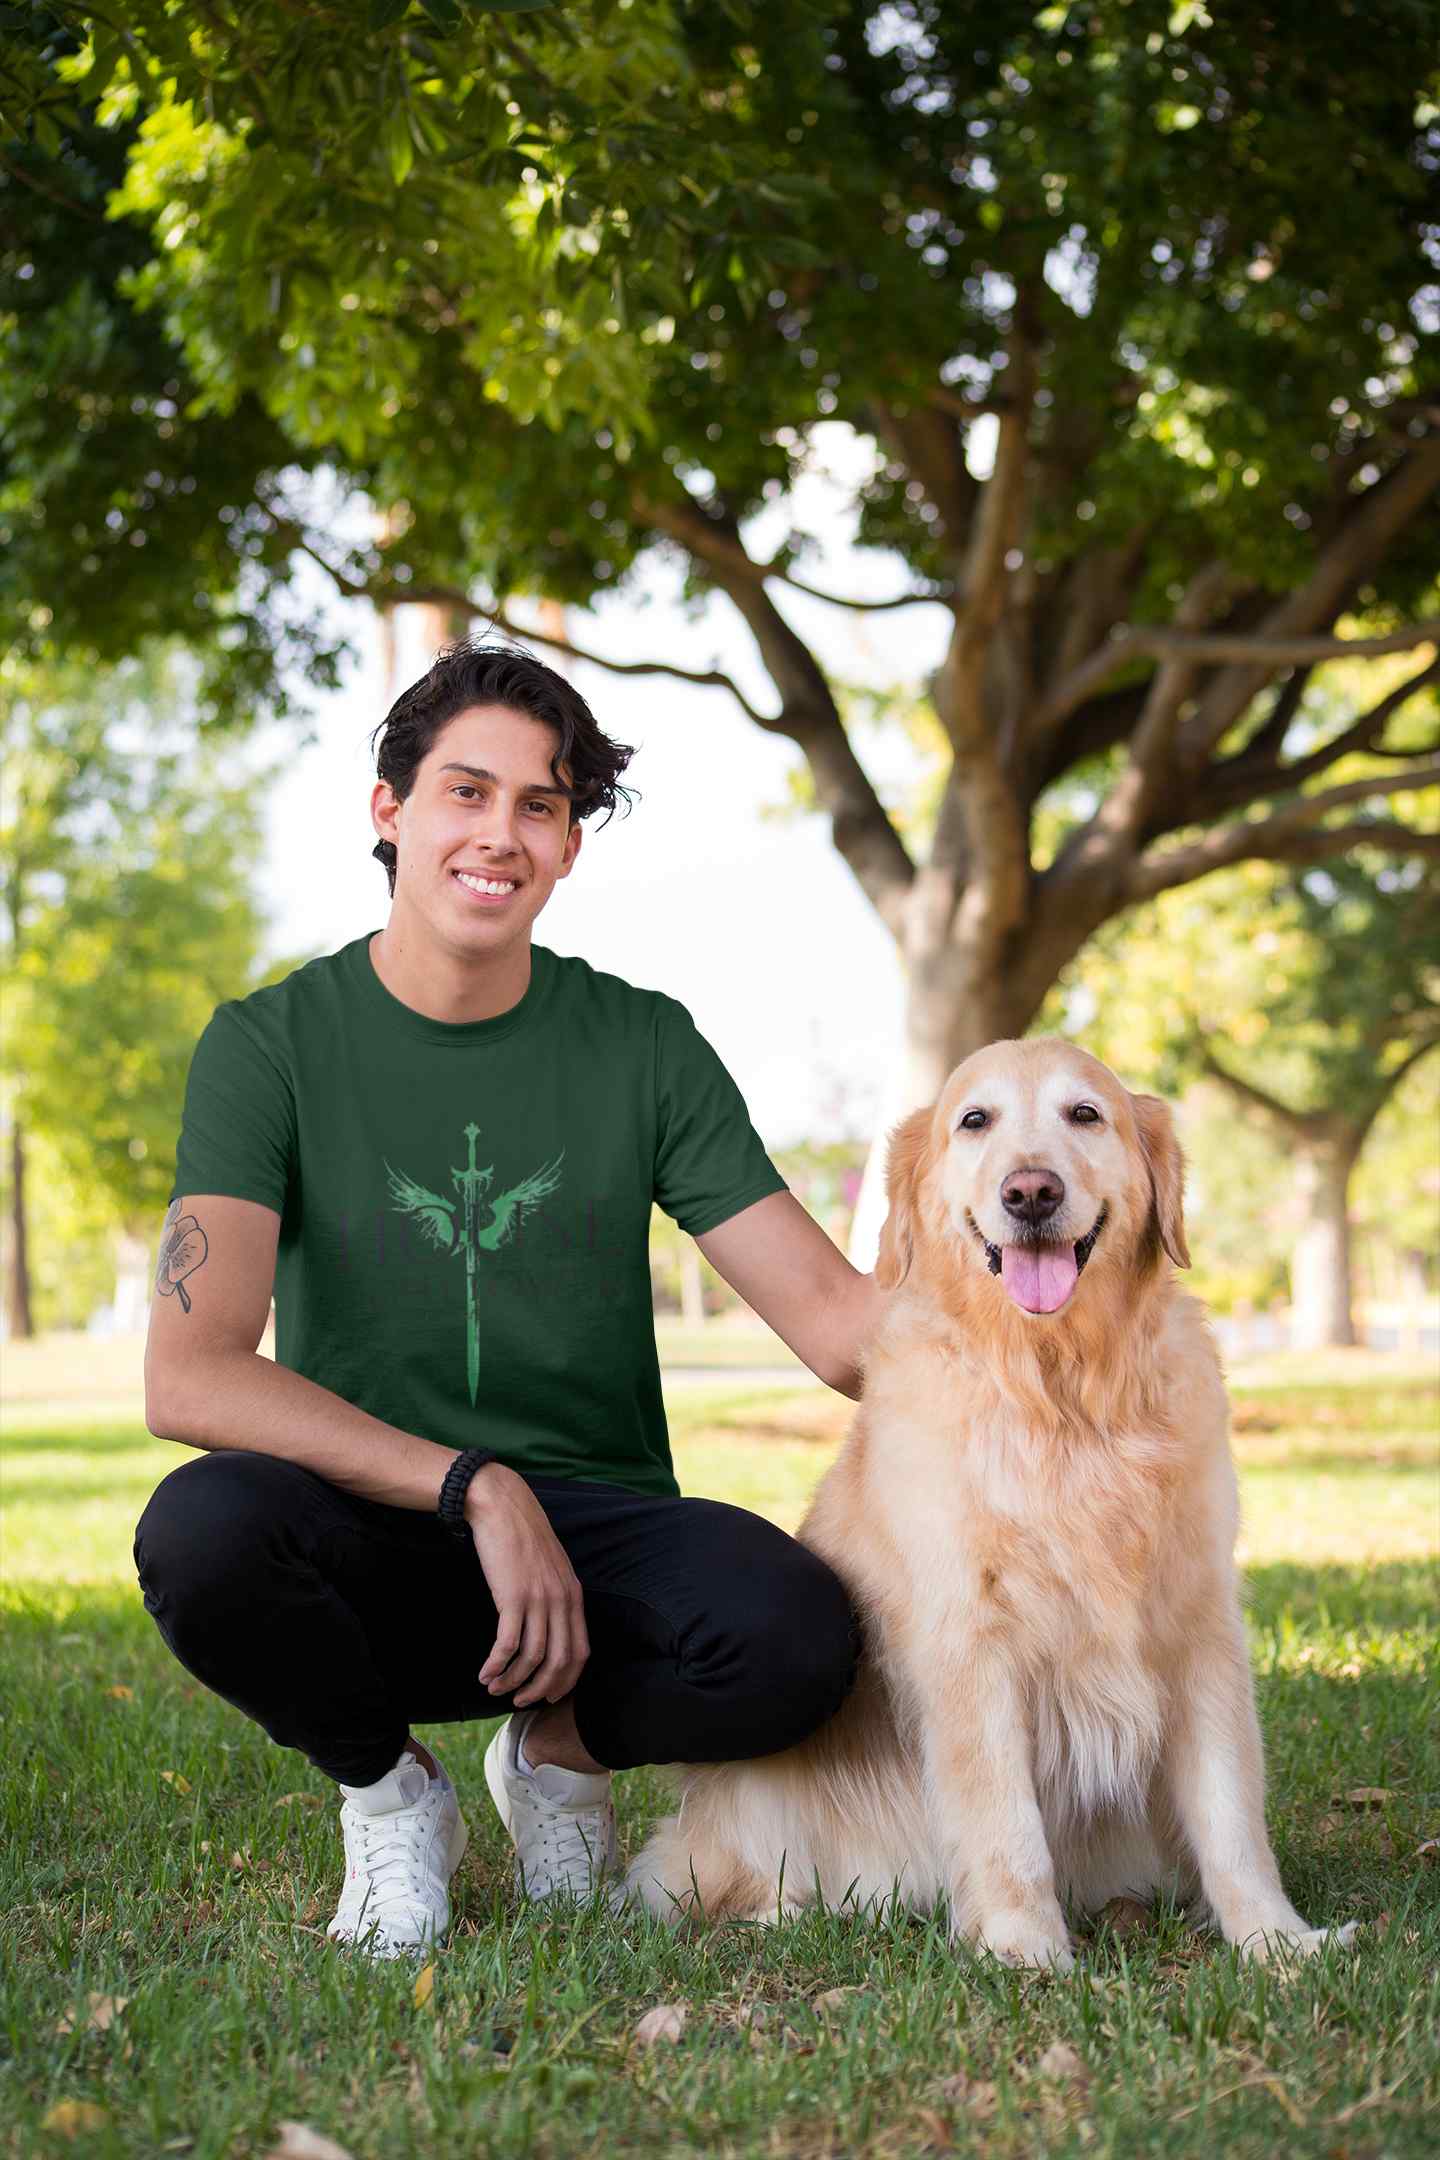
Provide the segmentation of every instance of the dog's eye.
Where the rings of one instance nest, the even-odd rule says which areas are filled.
[[[988,1122],[988,1114],[984,1109],[974,1108],[966,1112],[959,1121],[959,1128],[974,1131],[982,1130]]]
[[[1093,1104],[1081,1103],[1073,1107],[1070,1114],[1073,1122],[1087,1125],[1098,1124],[1101,1120],[1100,1112]]]

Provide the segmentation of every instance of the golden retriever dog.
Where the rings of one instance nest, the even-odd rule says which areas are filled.
[[[1166,1104],[1128,1091],[1102,1062],[1057,1038],[994,1042],[955,1069],[936,1103],[896,1127],[888,1156],[889,1207],[876,1274],[892,1295],[866,1351],[864,1395],[841,1453],[820,1483],[799,1534],[845,1580],[861,1616],[865,1648],[856,1685],[839,1712],[802,1745],[761,1759],[686,1768],[678,1813],[663,1822],[629,1871],[630,1892],[662,1916],[774,1918],[816,1899],[871,1909],[895,1895],[920,1910],[947,1899],[951,1930],[1013,1965],[1069,1968],[1073,1954],[1063,1906],[1094,1911],[1116,1895],[1200,1897],[1227,1941],[1256,1957],[1282,1946],[1308,1953],[1354,1932],[1312,1929],[1287,1901],[1266,1833],[1261,1748],[1233,1557],[1238,1504],[1219,1355],[1202,1308],[1171,1275],[1189,1262],[1182,1217],[1183,1163]]]

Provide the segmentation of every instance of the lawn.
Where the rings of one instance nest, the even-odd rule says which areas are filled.
[[[782,2155],[1299,2153],[1348,2160],[1431,2153],[1440,2104],[1440,1855],[1420,1848],[1440,1835],[1437,1693],[1435,1388],[1415,1366],[1361,1356],[1251,1370],[1235,1390],[1252,1645],[1270,1765],[1270,1821],[1287,1887],[1313,1921],[1362,1920],[1357,1950],[1287,1974],[1239,1969],[1230,1951],[1166,1914],[1137,1934],[1099,1930],[1069,1980],[1019,1976],[949,1948],[939,1925],[907,1918],[869,1927],[826,1913],[775,1929],[729,1926],[684,1942],[649,1922],[592,1913],[549,1921],[518,1907],[480,1769],[490,1726],[431,1728],[473,1827],[456,1888],[457,1926],[417,1995],[414,1969],[364,1966],[335,1952],[322,1934],[337,1895],[340,1842],[333,1787],[178,1668],[142,1610],[130,1563],[131,1525],[178,1450],[151,1438],[125,1401],[11,1400],[4,1477],[4,2080],[0,2152],[113,2154],[435,2156],[626,2152]],[[674,1396],[671,1421],[684,1489],[734,1499],[792,1527],[842,1431],[847,1407],[827,1391],[736,1389]],[[659,1777],[635,1771],[617,1783],[623,1839],[633,1845],[664,1798]],[[687,2010],[678,2041],[642,2045],[636,2023],[657,2004]],[[304,2123],[336,2146],[282,2141],[282,2122]]]

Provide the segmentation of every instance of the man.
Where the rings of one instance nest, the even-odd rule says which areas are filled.
[[[448,1883],[468,1838],[450,1781],[411,1725],[512,1713],[489,1747],[485,1772],[530,1895],[589,1894],[614,1863],[610,1772],[642,1763],[765,1754],[795,1742],[837,1708],[853,1672],[854,1622],[841,1584],[817,1558],[760,1518],[716,1502],[680,1499],[670,1462],[653,1327],[646,1238],[653,1200],[693,1233],[713,1265],[825,1381],[856,1396],[858,1351],[881,1302],[873,1278],[856,1272],[783,1186],[726,1071],[678,1003],[531,944],[534,919],[579,857],[584,817],[615,802],[627,758],[566,680],[521,651],[464,643],[445,652],[387,715],[370,810],[394,898],[387,926],[214,1013],[193,1056],[145,1357],[149,1429],[206,1450],[163,1479],[138,1524],[134,1553],[147,1608],[185,1667],[340,1784],[348,1872],[330,1935],[393,1956],[440,1936],[449,1923]],[[276,1361],[257,1355],[274,1288]]]

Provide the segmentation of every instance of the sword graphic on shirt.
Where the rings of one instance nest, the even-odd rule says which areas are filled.
[[[564,1152],[516,1185],[491,1197],[494,1166],[476,1168],[476,1142],[480,1129],[473,1121],[463,1129],[468,1142],[468,1163],[462,1171],[451,1167],[450,1175],[461,1196],[459,1240],[456,1234],[456,1203],[434,1193],[384,1162],[396,1210],[410,1216],[430,1243],[457,1258],[463,1253],[466,1265],[467,1376],[470,1402],[476,1404],[480,1354],[477,1269],[481,1252],[496,1250],[510,1238],[522,1216],[558,1189]],[[487,1205],[491,1218],[482,1225],[480,1216]]]

